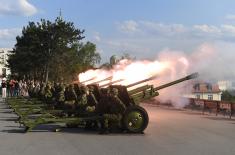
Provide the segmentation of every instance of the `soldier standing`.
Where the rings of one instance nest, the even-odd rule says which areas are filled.
[[[31,81],[29,85],[29,87],[28,92],[30,97],[33,97],[34,96],[33,92],[34,86],[35,88],[34,81]]]
[[[97,105],[96,110],[97,113],[100,114],[108,113],[109,111],[110,106],[109,104],[110,98],[109,100],[110,96],[110,90],[107,88],[101,88],[100,91],[100,99]]]
[[[108,113],[103,114],[104,119],[102,121],[101,125],[101,129],[102,129],[100,133],[102,134],[107,133],[108,133],[112,123],[114,123],[118,125],[120,128],[121,124],[121,120],[124,112],[125,112],[126,108],[125,104],[122,102],[118,96],[118,90],[117,88],[113,88],[110,95],[109,102],[109,109]]]
[[[77,96],[74,90],[74,87],[71,83],[66,90],[65,93],[65,104],[68,109],[75,109],[75,105],[77,101]]]
[[[44,98],[46,103],[49,104],[51,103],[52,96],[51,87],[50,83],[48,82],[45,88]]]
[[[88,103],[87,98],[88,93],[89,95],[89,90],[87,86],[83,85],[81,87],[81,93],[79,97],[78,98],[78,103],[77,101],[78,109],[79,113],[84,113],[86,111],[87,103]]]
[[[65,94],[64,96],[65,92],[65,89],[63,85],[57,85],[56,90],[55,98],[56,106],[55,104],[56,108],[61,108],[65,101]]]
[[[98,102],[94,94],[94,88],[95,87],[91,86],[89,88],[89,94],[87,96],[87,106],[86,111],[89,112],[94,112],[98,103]]]
[[[45,93],[45,91],[46,85],[43,81],[40,86],[39,95],[40,99],[43,100]]]
[[[74,89],[77,96],[79,96],[81,94],[80,85],[78,84],[74,84]]]
[[[38,97],[40,89],[40,84],[37,80],[35,83],[35,85],[33,89],[33,91],[34,97]]]

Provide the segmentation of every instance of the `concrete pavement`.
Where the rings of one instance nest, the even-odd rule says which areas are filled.
[[[24,134],[18,124],[13,121],[17,117],[9,111],[12,111],[2,102],[0,102],[0,154],[5,155],[17,155],[21,154],[28,155],[80,155],[87,155],[94,154],[109,155],[114,154],[118,155],[133,154],[137,155],[141,154],[156,155],[226,155],[233,155],[235,151],[235,121],[212,115],[202,115],[197,112],[174,110],[147,105],[144,106],[148,111],[150,118],[149,125],[144,134],[118,134],[100,135],[95,132],[89,132],[79,129],[65,129],[58,133],[40,130]],[[45,129],[54,128],[50,126]]]

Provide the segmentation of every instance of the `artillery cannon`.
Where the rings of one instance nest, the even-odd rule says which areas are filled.
[[[96,81],[90,84],[99,84],[99,83],[111,80],[113,77],[111,75],[110,77],[97,81]]]
[[[121,81],[122,79],[107,83],[107,84],[99,86],[96,82],[86,86],[90,87],[93,86],[94,94],[98,101],[98,103],[101,97],[101,89],[110,89],[117,88],[119,93],[118,96],[122,102],[126,105],[127,108],[123,115],[121,128],[134,133],[139,133],[143,132],[148,125],[149,119],[148,115],[145,109],[138,104],[141,102],[153,98],[159,95],[158,90],[160,90],[171,86],[197,77],[199,73],[194,73],[183,78],[161,85],[162,86],[155,87],[152,85],[142,85],[139,87],[137,86],[146,82],[152,80],[157,77],[155,76],[127,85],[112,85]],[[75,117],[57,117],[54,113],[64,111],[59,109],[54,111],[55,110],[47,110],[45,106],[41,106],[40,103],[37,107],[36,111],[40,110],[41,116],[35,119],[31,119],[26,116],[20,122],[26,126],[26,130],[30,130],[36,126],[40,124],[55,123],[59,122],[66,123],[74,123],[76,124],[93,121],[96,122],[101,119],[101,116],[94,113],[92,116],[85,116],[79,115]],[[27,110],[33,110],[22,104],[17,104],[17,111],[20,113],[26,110],[27,114],[29,112]],[[109,80],[109,77],[101,81]],[[23,109],[18,108],[18,106],[22,107]],[[129,88],[133,88],[132,90],[128,90]],[[102,88],[107,86],[107,88]],[[31,107],[31,105],[27,105]]]
[[[139,84],[153,80],[158,76],[153,76],[151,77],[146,79],[133,83],[126,86],[127,88],[135,86]]]
[[[86,84],[84,83],[92,81],[96,78],[94,77],[91,78],[84,81],[78,81],[80,80],[74,81],[73,80],[73,84],[79,83],[82,84]]]
[[[136,132],[134,133],[142,132],[144,131],[148,124],[149,118],[147,113],[145,109],[139,106],[139,103],[154,97],[158,96],[159,94],[157,91],[185,81],[196,78],[198,77],[198,73],[194,73],[192,74],[187,76],[171,82],[162,85],[157,87],[155,87],[152,85],[145,85],[134,89],[130,91],[126,89],[137,85],[154,79],[155,78],[149,78],[126,86],[120,85],[111,85],[110,88],[117,88],[119,91],[119,97],[127,107],[127,109],[123,117],[123,127],[127,130],[131,132]]]
[[[103,85],[100,85],[101,88],[113,85],[113,84],[118,83],[125,80],[121,79],[118,79],[118,80],[113,81]]]

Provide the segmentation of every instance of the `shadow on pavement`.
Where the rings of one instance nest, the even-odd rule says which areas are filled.
[[[2,118],[10,119],[14,119],[12,118],[18,119],[18,117],[16,116],[10,116],[6,117],[2,116],[0,118],[4,119]]]
[[[4,127],[15,128],[25,128],[22,126],[16,125],[12,126],[14,125],[9,125]]]
[[[11,110],[11,108],[7,107],[1,107],[0,109],[5,110]]]
[[[25,133],[24,129],[10,129],[8,130],[3,130],[0,132],[11,133],[22,133],[20,134]]]
[[[0,119],[0,121],[17,121],[17,118],[6,118],[4,119]]]
[[[47,132],[54,131],[54,129],[58,128],[58,125],[40,125],[38,126],[31,131],[29,132]],[[26,132],[25,131],[25,127],[23,126],[19,126],[7,125],[9,126],[4,126],[8,128],[14,128],[12,129],[7,129],[0,131],[0,132],[13,133],[28,133]]]
[[[108,136],[140,136],[145,136],[145,134],[138,133],[138,134],[129,133],[125,133],[116,131],[111,132],[107,134],[99,134],[99,131],[95,130],[86,130],[82,128],[75,128],[57,127],[57,128],[50,126],[52,127],[47,128],[43,127],[35,129],[29,132],[32,132],[50,132],[55,132],[55,129],[59,129],[61,130],[57,131],[58,133],[73,134],[80,134],[88,136],[91,135],[91,136],[95,135]],[[27,134],[25,131],[24,127],[22,127],[18,129],[14,129],[4,130],[0,131],[1,132],[10,133]]]
[[[90,135],[101,135],[104,136],[102,135],[111,136],[121,136],[119,135],[124,136],[143,136],[146,134],[142,133],[133,133],[123,132],[119,130],[114,130],[110,132],[107,134],[101,134],[98,132],[100,131],[95,129],[91,130],[93,129],[76,128],[69,128],[63,127],[65,128],[59,128],[62,129],[58,132],[62,133],[75,134]]]
[[[13,111],[4,111],[0,112],[0,113],[11,114],[12,113],[13,115]]]

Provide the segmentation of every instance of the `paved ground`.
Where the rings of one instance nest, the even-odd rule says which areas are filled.
[[[224,117],[217,117],[210,115],[202,115],[196,112],[173,110],[150,106],[145,105],[150,117],[150,122],[148,127],[143,135],[120,134],[100,135],[94,132],[86,132],[82,130],[65,130],[59,133],[44,131],[37,131],[24,134],[18,124],[14,123],[15,115],[11,113],[1,101],[0,104],[0,155],[17,155],[21,154],[26,155],[79,155],[100,154],[104,155],[119,154],[133,154],[137,155],[141,154],[152,155],[221,155],[233,155],[235,151],[235,120],[224,119]]]

